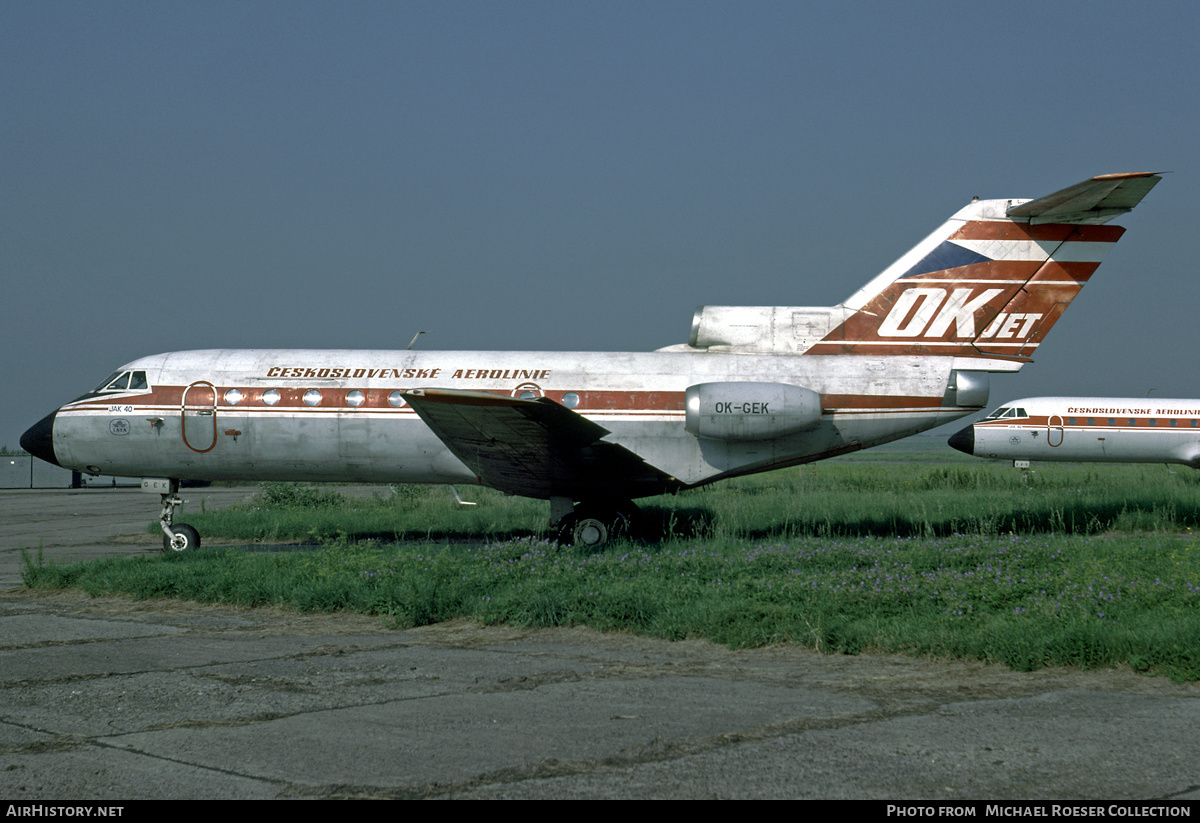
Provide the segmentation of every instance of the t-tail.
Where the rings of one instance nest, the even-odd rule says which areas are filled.
[[[786,354],[948,356],[978,360],[977,369],[989,371],[1015,371],[1028,360],[1125,230],[1105,223],[1131,210],[1162,178],[1156,173],[1104,174],[1036,200],[975,200],[840,305],[829,307],[700,307],[694,317],[689,346],[700,349]]]

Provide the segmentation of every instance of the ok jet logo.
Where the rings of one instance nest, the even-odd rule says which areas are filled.
[[[954,335],[959,338],[973,339],[977,336],[974,315],[993,298],[1003,293],[1003,289],[986,289],[972,299],[973,288],[959,288],[948,294],[946,289],[934,287],[912,287],[903,292],[878,329],[879,337],[919,337],[941,338],[954,325]],[[1021,338],[1030,332],[1042,314],[1002,313],[984,331],[982,337]]]

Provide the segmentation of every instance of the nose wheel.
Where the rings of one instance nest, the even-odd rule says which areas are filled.
[[[164,534],[163,543],[164,551],[171,551],[180,552],[198,549],[200,545],[200,537],[198,531],[193,527],[187,524],[178,524],[173,527],[173,534],[169,537]]]
[[[187,524],[173,524],[174,510],[184,502],[178,495],[179,481],[172,478],[169,482],[169,492],[161,494],[162,502],[162,509],[160,517],[160,526],[164,534],[163,541],[163,550],[179,552],[199,549],[200,545],[200,535],[195,528]]]

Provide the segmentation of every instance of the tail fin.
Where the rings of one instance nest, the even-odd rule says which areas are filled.
[[[1155,172],[1103,175],[1036,200],[975,200],[838,307],[769,309],[701,307],[693,323],[691,346],[810,354],[913,355],[944,355],[994,361],[976,366],[983,370],[1011,370],[1028,361],[1043,339],[1125,230],[1101,224],[1132,209],[1161,178]]]

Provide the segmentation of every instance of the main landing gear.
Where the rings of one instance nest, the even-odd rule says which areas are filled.
[[[174,510],[184,502],[178,495],[179,481],[172,478],[169,482],[169,490],[161,495],[162,501],[162,509],[159,522],[164,533],[163,542],[163,550],[179,552],[198,549],[200,545],[200,537],[198,531],[193,527],[187,524],[173,524]]]
[[[551,522],[557,544],[565,546],[576,545],[590,547],[600,547],[611,541],[630,536],[638,509],[630,500],[586,501],[576,506],[570,498],[551,497]]]

